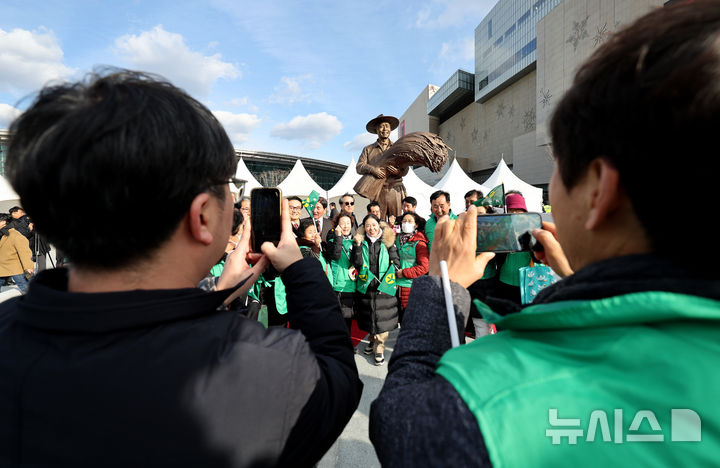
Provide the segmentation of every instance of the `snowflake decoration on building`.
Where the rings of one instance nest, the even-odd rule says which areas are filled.
[[[482,136],[483,142],[487,142],[488,138],[488,134],[486,129],[483,133],[483,138]]]
[[[514,116],[515,109],[514,104],[511,104],[509,108],[508,109],[508,117],[510,118],[511,122]]]
[[[547,105],[549,105],[550,104],[552,96],[550,89],[546,89],[548,90],[542,90],[541,93],[540,101],[544,109]]]
[[[472,139],[473,143],[478,143],[479,134],[479,130],[476,128],[475,127],[471,134]]]
[[[505,107],[505,103],[504,102],[500,102],[497,107],[496,112],[497,117],[499,118],[504,116]]]
[[[572,43],[575,52],[579,43],[583,39],[589,37],[587,30],[587,24],[589,17],[587,15],[585,19],[579,22],[573,21],[573,32],[566,41],[566,43]]]
[[[609,38],[610,34],[607,28],[607,22],[601,27],[597,27],[597,34],[593,38],[594,47],[606,42],[605,41]]]
[[[536,118],[535,111],[536,110],[532,109],[525,112],[523,118],[523,123],[525,131],[529,131],[534,129],[535,128]]]
[[[460,125],[461,132],[463,132],[466,125],[466,120],[464,116],[462,118],[461,116],[459,127]]]

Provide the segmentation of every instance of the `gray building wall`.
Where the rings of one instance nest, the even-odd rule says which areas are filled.
[[[429,99],[440,87],[431,84],[426,86],[406,111],[400,117],[400,124],[398,130],[398,138],[405,134],[420,131],[438,134],[438,119],[427,114],[427,103]]]

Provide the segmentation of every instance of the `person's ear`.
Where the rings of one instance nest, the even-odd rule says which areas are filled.
[[[587,175],[587,181],[589,184],[589,210],[585,225],[586,230],[593,230],[597,229],[613,215],[618,208],[621,201],[622,193],[619,171],[605,159],[601,158],[597,158],[590,164]]]
[[[209,211],[211,207],[211,203],[218,203],[209,193],[203,192],[196,196],[191,203],[188,214],[189,218],[189,225],[191,236],[197,241],[207,245],[211,244],[213,240],[213,235],[209,223],[210,219],[209,215]]]

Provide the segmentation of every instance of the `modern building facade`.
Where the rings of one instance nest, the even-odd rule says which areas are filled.
[[[0,130],[0,176],[5,176],[5,160],[8,146],[9,142],[9,133],[5,130]]]
[[[285,179],[292,169],[296,161],[300,159],[308,174],[325,190],[332,188],[340,179],[347,168],[347,165],[295,156],[258,151],[236,150],[238,158],[242,157],[248,169],[252,174],[263,186],[270,187],[276,186]]]
[[[475,181],[482,182],[492,173],[502,158],[518,177],[536,186],[547,188],[552,171],[547,124],[557,102],[570,85],[577,69],[614,31],[650,10],[663,5],[663,0],[500,0],[475,29],[475,73],[458,70],[428,99],[424,114],[415,101],[399,119],[406,133],[433,128],[453,150],[460,164]]]

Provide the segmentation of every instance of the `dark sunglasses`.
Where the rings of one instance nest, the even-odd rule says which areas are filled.
[[[354,206],[354,202],[344,202],[344,205],[348,206],[346,205]]]

